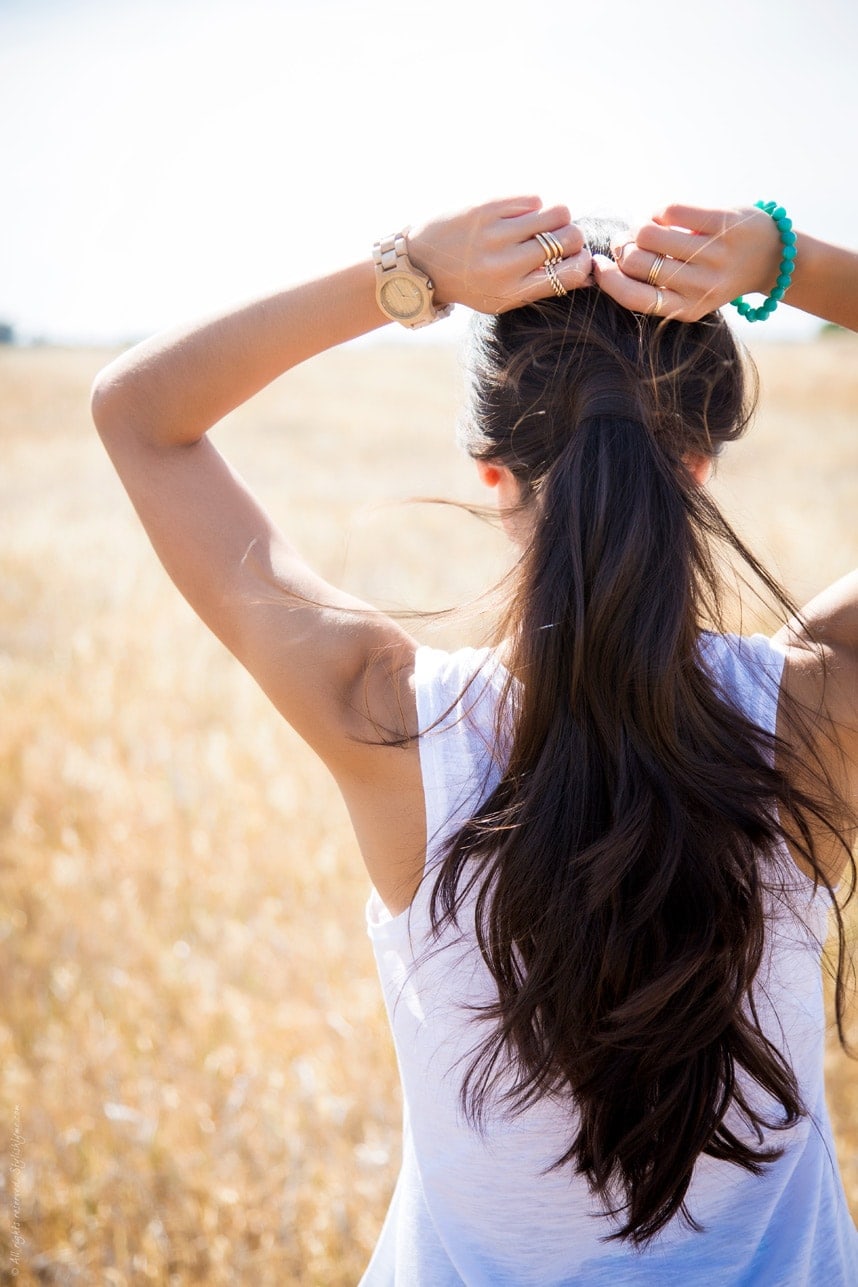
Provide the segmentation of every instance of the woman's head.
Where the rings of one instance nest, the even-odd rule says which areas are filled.
[[[596,417],[643,424],[666,460],[678,467],[716,456],[726,443],[740,436],[749,420],[755,390],[748,362],[723,317],[717,312],[695,323],[670,322],[631,313],[594,287],[479,320],[474,339],[472,367],[472,412],[459,434],[463,445],[473,458],[506,466],[520,483],[522,501],[538,495],[544,478],[581,424]],[[618,225],[607,221],[581,221],[593,252],[607,254]]]

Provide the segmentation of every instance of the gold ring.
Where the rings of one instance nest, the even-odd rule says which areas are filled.
[[[664,297],[662,290],[655,286],[656,297],[653,305],[648,311],[648,315],[655,316],[659,316],[662,308]]]
[[[544,271],[550,282],[555,295],[559,297],[569,294],[560,281],[553,262],[547,262],[544,266]]]
[[[564,258],[564,252],[563,247],[559,239],[552,232],[548,232],[543,235],[548,242],[548,243],[554,247],[556,260],[559,262]]]
[[[535,238],[543,251],[544,257],[544,264],[550,262],[553,258],[553,251],[549,244],[541,233],[535,234]]]
[[[558,257],[555,243],[549,240],[548,236],[538,232],[535,237],[543,250],[544,254],[544,264],[552,264],[558,262],[562,257],[562,253]]]
[[[614,259],[618,266],[622,266],[622,263],[625,251],[627,247],[636,245],[635,241],[627,241],[614,251]]]
[[[665,255],[659,253],[656,257],[652,265],[646,280],[648,285],[657,286],[657,275],[665,261]]]

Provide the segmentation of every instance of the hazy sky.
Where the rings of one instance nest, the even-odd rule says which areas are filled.
[[[858,127],[858,7],[853,0],[717,0],[510,3],[506,0],[434,0],[430,3],[311,0],[0,0],[0,170],[4,196],[0,218],[0,314],[24,333],[88,340],[136,336],[201,311],[365,256],[375,238],[427,213],[525,189],[568,202],[575,211],[613,211],[640,218],[668,199],[735,205],[776,197],[802,228],[858,245],[858,185],[854,156]]]

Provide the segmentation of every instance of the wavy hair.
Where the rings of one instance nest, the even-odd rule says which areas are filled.
[[[497,1093],[512,1114],[548,1094],[570,1104],[570,1135],[555,1165],[575,1167],[621,1222],[616,1237],[644,1245],[678,1213],[697,1228],[684,1200],[701,1153],[758,1173],[780,1152],[762,1133],[794,1124],[805,1112],[792,1068],[761,1030],[751,992],[767,942],[766,868],[785,840],[831,893],[813,838],[826,826],[849,852],[843,826],[820,768],[818,793],[798,786],[798,760],[721,697],[700,658],[700,630],[721,620],[720,546],[747,565],[786,613],[794,606],[737,536],[686,466],[689,453],[711,457],[746,429],[755,398],[754,374],[720,313],[691,324],[635,316],[592,288],[485,319],[477,338],[474,410],[464,443],[472,456],[510,467],[533,526],[499,636],[508,640],[508,679],[497,727],[512,729],[506,768],[497,787],[450,842],[434,881],[430,912],[435,933],[458,918],[465,899],[473,895],[478,946],[497,987],[497,1000],[483,1012],[492,1032],[478,1046],[462,1082],[462,1103],[476,1125]],[[838,910],[837,1017],[843,1039],[844,929]],[[746,1092],[748,1078],[770,1096],[780,1121],[768,1120]],[[610,227],[589,225],[590,245],[607,254]],[[738,1110],[757,1146],[730,1129],[730,1108]]]

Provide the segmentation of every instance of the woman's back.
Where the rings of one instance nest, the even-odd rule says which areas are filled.
[[[823,1088],[824,1022],[820,959],[829,911],[829,896],[794,867],[785,889],[782,863],[771,866],[770,934],[755,996],[761,1029],[792,1066],[808,1115],[769,1140],[784,1152],[759,1175],[702,1155],[698,1160],[686,1203],[701,1233],[677,1218],[644,1249],[604,1240],[618,1229],[582,1178],[554,1165],[569,1130],[570,1105],[545,1096],[516,1117],[490,1110],[480,1132],[464,1119],[461,1102],[462,1077],[481,1031],[473,1013],[494,1000],[494,983],[482,960],[472,928],[473,898],[460,908],[459,929],[448,923],[436,940],[431,933],[432,870],[450,837],[497,785],[504,761],[492,752],[497,704],[503,691],[504,671],[488,650],[448,653],[422,648],[416,656],[415,683],[422,736],[420,750],[430,844],[426,878],[409,910],[393,918],[375,894],[368,907],[368,921],[397,1050],[405,1103],[403,1166],[387,1222],[364,1284],[522,1284],[676,1283],[844,1285],[858,1281],[858,1235],[849,1216],[834,1153]],[[723,695],[766,732],[774,732],[784,655],[763,638],[707,635],[700,653]],[[783,1110],[757,1093],[756,1103],[775,1123]],[[734,1110],[727,1122],[740,1137],[748,1129]]]
[[[829,894],[851,859],[839,774],[854,793],[858,746],[858,574],[821,598],[810,632],[792,631],[780,704],[776,696],[780,658],[754,643],[748,670],[719,637],[701,645],[701,627],[719,627],[723,556],[752,568],[781,611],[791,605],[719,513],[704,485],[712,459],[749,424],[746,370],[729,327],[712,309],[774,277],[782,247],[772,214],[670,208],[607,260],[563,209],[521,196],[442,218],[378,245],[370,260],[141,346],[111,365],[97,381],[93,408],[100,430],[166,568],[191,603],[331,769],[346,799],[369,874],[389,915],[376,904],[372,928],[399,1048],[406,1094],[405,1173],[370,1281],[442,1282],[596,1281],[589,1262],[658,1267],[659,1283],[695,1265],[720,1281],[847,1281],[856,1255],[828,1136],[821,1089],[822,1010],[818,967],[825,895],[810,896],[802,865]],[[328,584],[308,567],[206,438],[213,423],[292,364],[378,326],[402,286],[397,305],[419,296],[423,321],[454,300],[487,315],[468,447],[520,550],[502,636],[509,644],[480,704],[462,691],[472,657],[432,662],[397,622]],[[791,301],[858,329],[858,259],[802,237]],[[606,1228],[588,1217],[607,1205],[617,1219]],[[844,954],[837,995],[842,1019]]]

